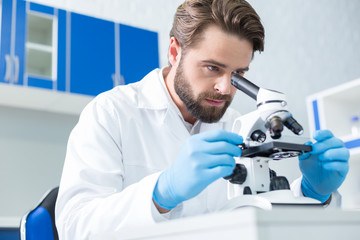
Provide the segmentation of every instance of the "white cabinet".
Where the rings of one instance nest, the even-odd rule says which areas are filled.
[[[309,120],[309,124],[311,133],[315,130],[324,129],[328,129],[332,131],[334,135],[340,138],[344,141],[345,145],[350,151],[351,155],[350,160],[350,169],[346,180],[340,189],[340,191],[343,196],[343,204],[344,208],[360,208],[360,131],[353,128],[359,128],[359,122],[355,120],[360,117],[360,78],[323,91],[310,96],[307,99],[307,107]]]
[[[78,117],[83,109],[94,97],[80,94],[78,94],[61,92],[45,89],[12,85],[0,83],[0,105],[5,107],[23,109],[35,111],[40,111],[59,114],[72,115]]]

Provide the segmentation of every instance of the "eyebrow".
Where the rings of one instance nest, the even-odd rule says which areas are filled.
[[[218,62],[214,60],[213,60],[209,59],[211,60],[204,60],[201,62],[214,65],[224,68],[228,68],[228,65]],[[249,71],[249,67],[244,67],[246,68],[241,68],[235,70],[237,71]]]

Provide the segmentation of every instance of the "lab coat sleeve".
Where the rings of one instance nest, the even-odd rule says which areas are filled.
[[[154,211],[152,199],[153,190],[160,172],[150,174],[138,182],[124,188],[124,166],[122,160],[121,137],[121,128],[118,117],[111,107],[111,102],[92,101],[83,111],[78,123],[70,134],[65,162],[55,211],[56,219],[56,224],[60,239],[87,239],[91,236],[117,231],[121,228],[127,226],[139,226],[156,222],[162,218],[158,212]]]
[[[336,191],[332,193],[332,197],[330,203],[323,207],[330,208],[341,208],[342,198],[338,191]],[[297,179],[291,184],[291,189],[296,197],[304,196],[303,195],[301,188],[301,183],[302,177],[301,177]]]

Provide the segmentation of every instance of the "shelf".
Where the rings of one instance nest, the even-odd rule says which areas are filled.
[[[21,108],[33,110],[41,111],[64,114],[75,115],[79,115],[84,107],[94,98],[89,96],[79,94],[75,94],[62,92],[58,92],[51,90],[13,85],[6,84],[0,83],[0,105],[3,106]]]
[[[27,48],[30,49],[40,51],[51,53],[53,52],[53,47],[50,45],[46,45],[37,43],[27,42],[26,45]]]
[[[359,149],[360,143],[360,135],[358,136],[354,136],[350,134],[348,135],[340,136],[341,140],[343,140],[345,144],[346,147],[351,151],[351,155],[358,155],[360,152],[360,147]],[[360,155],[356,157],[360,157]]]
[[[345,141],[354,143],[358,139],[359,144],[356,146],[360,147],[360,136],[357,138],[351,137],[351,117],[355,115],[360,115],[360,78],[326,90],[310,96],[307,99],[309,122],[311,131],[322,129],[330,129],[336,136],[341,138]]]
[[[26,71],[28,75],[33,75],[50,79],[52,79],[52,61],[53,59],[52,52],[40,50],[37,48],[29,48],[27,43],[27,57],[28,59],[26,67]]]
[[[28,15],[28,21],[27,28],[28,36],[27,41],[30,42],[42,44],[47,45],[52,45],[53,43],[53,17],[51,16],[47,16],[33,12],[29,12]]]
[[[56,70],[55,66],[57,65],[56,60],[57,59],[56,52],[57,42],[54,40],[57,39],[56,34],[57,30],[54,26],[54,17],[41,14],[33,12],[28,12],[27,30],[26,53],[26,72],[28,75],[32,75],[50,79],[55,80],[57,79],[52,75],[56,74]]]
[[[360,135],[352,135],[352,126],[351,117],[355,115],[360,115],[360,78],[323,91],[322,91],[308,97],[307,100],[307,106],[310,130],[327,129],[331,130],[335,136],[343,140],[346,147],[350,150],[349,171],[345,180],[339,190],[342,195],[342,205],[344,209],[360,209]]]

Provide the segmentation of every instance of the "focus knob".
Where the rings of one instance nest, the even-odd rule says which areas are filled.
[[[288,180],[283,176],[275,176],[277,177],[273,177],[270,182],[270,191],[279,190],[290,189],[290,186]]]
[[[224,177],[224,179],[229,180],[230,183],[237,184],[241,184],[245,182],[247,175],[247,170],[245,166],[246,165],[240,164],[236,164],[235,168],[234,169],[232,174],[226,177]]]

